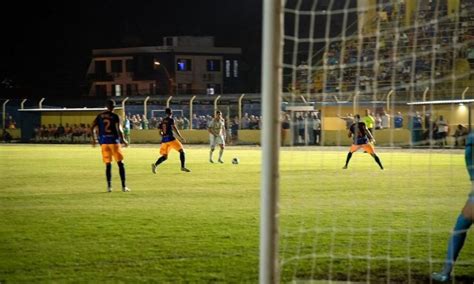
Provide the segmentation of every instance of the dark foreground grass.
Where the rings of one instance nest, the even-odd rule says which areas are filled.
[[[256,282],[258,278],[260,152],[258,148],[228,148],[225,158],[239,157],[241,165],[208,163],[208,150],[204,147],[187,147],[187,160],[191,173],[180,172],[178,155],[174,152],[153,176],[149,165],[156,159],[157,151],[155,147],[134,146],[125,150],[129,193],[120,192],[117,166],[113,167],[114,193],[105,193],[104,167],[101,162],[99,150],[84,146],[59,146],[15,145],[0,147],[0,171],[3,175],[0,196],[0,282],[244,282]],[[367,154],[355,154],[348,170],[340,170],[345,158],[345,149],[324,150],[312,148],[308,150],[282,150],[281,155],[281,189],[280,204],[282,281],[320,279],[383,282],[424,282],[432,270],[439,269],[446,250],[445,246],[456,217],[465,200],[469,185],[463,162],[462,152],[437,152],[383,151],[380,155],[387,169],[381,172]],[[474,275],[474,244],[471,231],[456,268],[456,279],[469,281]]]

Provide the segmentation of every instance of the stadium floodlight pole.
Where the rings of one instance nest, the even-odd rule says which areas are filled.
[[[279,186],[279,162],[280,132],[280,114],[282,87],[283,13],[283,0],[264,0],[263,9],[262,67],[262,106],[263,122],[261,135],[262,153],[260,225],[260,249],[259,272],[259,283],[264,284],[279,283],[278,252],[278,208]]]
[[[307,104],[307,100],[305,99],[303,95],[300,95],[301,100],[302,98],[303,103]]]
[[[147,96],[144,101],[144,116],[147,117],[147,103],[150,98],[150,96]]]
[[[423,93],[423,102],[427,101],[426,100],[426,96],[429,90],[429,87],[426,87]],[[426,112],[426,105],[423,105],[422,110],[424,116]]]
[[[468,104],[468,132],[470,133],[472,130],[471,120],[472,116],[471,108],[471,104]]]
[[[43,101],[44,103],[45,98],[43,97],[39,102],[39,107],[41,110],[42,106]]]
[[[166,102],[166,108],[169,108],[170,104],[170,102],[173,96],[169,96],[169,97]]]
[[[7,127],[5,127],[6,115],[6,107],[7,103],[11,100],[7,99],[6,100],[3,104],[2,107],[2,127],[5,128]]]
[[[130,97],[126,97],[121,103],[122,107],[122,116],[124,120],[126,116],[125,104],[126,102],[129,98]]]
[[[27,100],[28,99],[23,99],[21,103],[21,109],[24,109],[24,104]]]
[[[390,98],[392,95],[394,91],[393,90],[392,88],[387,95],[386,107],[387,111],[387,113],[390,109]]]
[[[191,99],[189,105],[190,103],[189,110],[190,108],[189,115],[189,129],[192,130],[193,112],[193,101],[195,100],[196,96],[195,94]]]
[[[466,99],[465,98],[465,95],[469,89],[469,87],[466,87],[462,94],[462,100]]]
[[[387,107],[386,114],[390,116],[388,117],[394,117],[394,111],[395,113],[394,106],[394,101],[391,101],[391,98],[394,93],[394,91],[392,88],[387,95]],[[390,131],[390,146],[393,147],[394,145],[393,140],[394,142],[394,132],[392,128]],[[390,108],[390,103],[392,103],[392,105]],[[388,126],[391,128],[391,125]]]
[[[354,96],[353,99],[353,115],[357,114],[358,108],[358,98],[360,94],[360,91],[357,91]]]
[[[243,128],[242,127],[242,101],[245,95],[246,94],[241,94],[238,100],[238,114],[239,118],[238,116],[239,122],[239,129]]]
[[[214,100],[214,114],[217,110],[217,103],[221,96],[219,94]]]

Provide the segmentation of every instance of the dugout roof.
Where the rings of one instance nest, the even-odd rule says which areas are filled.
[[[24,109],[18,109],[18,111],[25,112],[82,112],[99,111],[103,111],[107,109],[105,108],[89,108],[86,107],[82,108],[44,108]],[[122,107],[115,107],[114,109],[118,110],[122,109]]]

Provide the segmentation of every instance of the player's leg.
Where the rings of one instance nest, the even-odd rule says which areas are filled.
[[[161,164],[162,163],[167,160],[167,155],[165,154],[161,156],[157,159],[157,160],[154,165],[157,166]]]
[[[224,148],[224,144],[219,144],[220,147],[219,156],[218,162],[221,163],[223,163],[222,156],[223,156]]]
[[[347,155],[345,164],[343,168],[343,169],[347,169],[348,167],[349,162],[352,156],[352,152],[350,150]]]
[[[465,205],[462,211],[462,214],[467,218],[473,221],[474,221],[474,190],[470,195],[468,200]]]
[[[112,155],[112,151],[109,147],[109,144],[102,144],[101,147],[102,159],[106,166],[106,171],[107,191],[110,192],[112,191],[111,180],[111,169]]]
[[[181,166],[181,170],[185,172],[190,172],[190,170],[185,167],[185,154],[184,149],[180,149],[182,150],[179,150]]]
[[[380,169],[382,169],[383,171],[384,168],[379,157],[374,153],[373,155],[372,155],[378,165],[379,165]]]
[[[353,144],[350,149],[347,155],[345,165],[343,168],[343,169],[347,169],[348,167],[348,165],[352,157],[353,152],[357,151],[360,148],[359,145],[355,145]]]
[[[371,155],[382,170],[384,169],[380,159],[376,154],[374,149],[373,145],[369,143],[370,144],[366,144],[363,146],[364,150],[365,151]]]
[[[469,204],[464,207],[463,212],[458,217],[448,244],[448,247],[446,259],[443,268],[441,272],[432,274],[432,278],[437,281],[444,282],[449,280],[454,264],[457,259],[466,239],[467,232],[471,226],[473,222],[471,213],[470,217],[464,215],[464,211],[470,210],[472,213],[474,209],[474,203]]]
[[[106,173],[107,187],[107,191],[110,192],[112,191],[111,180],[111,163],[106,163]]]
[[[175,140],[171,142],[170,147],[179,152],[181,165],[181,171],[188,172],[190,172],[190,170],[186,168],[185,163],[185,155],[184,148],[179,140]]]
[[[213,158],[213,153],[215,149],[215,136],[211,134],[209,135],[210,139],[210,152],[209,156],[210,155],[209,159],[210,163],[214,163]]]
[[[126,186],[126,177],[124,163],[122,161],[118,161],[117,164],[119,168],[119,172],[121,180],[122,186],[122,191],[127,192],[131,190]]]
[[[218,161],[219,163],[223,163],[223,162],[222,158],[225,146],[225,140],[223,136],[219,136],[217,141],[219,144],[220,149],[219,153],[219,157]]]
[[[156,174],[156,167],[168,159],[167,158],[170,149],[169,144],[171,142],[163,142],[165,143],[161,143],[160,150],[160,156],[155,163],[151,164],[151,168],[153,173]]]
[[[213,158],[213,153],[215,149],[216,148],[212,147],[210,148],[209,161],[210,163],[214,163]]]
[[[471,226],[473,222],[474,218],[474,195],[472,192],[461,213],[458,217],[448,244],[447,256],[442,271],[438,273],[433,273],[432,278],[437,281],[444,282],[449,280],[454,264],[457,259],[466,239],[467,232]]]
[[[117,163],[119,169],[119,173],[121,180],[122,187],[122,191],[126,192],[131,191],[127,188],[126,184],[126,180],[125,167],[123,161],[124,157],[121,149],[121,145],[119,144],[111,144],[110,147],[113,157]]]

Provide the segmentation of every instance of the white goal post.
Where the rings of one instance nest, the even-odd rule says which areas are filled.
[[[261,192],[260,235],[260,259],[259,282],[263,284],[278,283],[278,210],[277,206],[279,191],[279,156],[280,134],[280,101],[282,89],[282,61],[283,39],[283,0],[265,0],[263,10],[262,72],[262,107],[263,121],[261,138],[262,142],[262,159]]]
[[[461,188],[465,165],[462,151],[465,145],[464,125],[471,125],[472,88],[474,77],[474,0],[453,1],[447,0],[263,0],[263,13],[261,100],[262,110],[259,265],[259,282],[263,284],[290,281],[322,281],[429,282],[446,261],[446,240],[451,233],[452,224],[448,220],[457,212],[453,207],[464,197],[450,193]],[[453,279],[473,279],[474,269],[472,244],[468,244],[453,274]],[[373,144],[353,139],[362,120],[376,140],[381,158],[376,155]],[[366,145],[369,154],[357,160],[359,166],[349,172],[349,161],[360,145]],[[302,147],[301,141],[310,141],[314,147]],[[280,151],[281,142],[290,147]],[[290,106],[282,109],[282,101]]]

